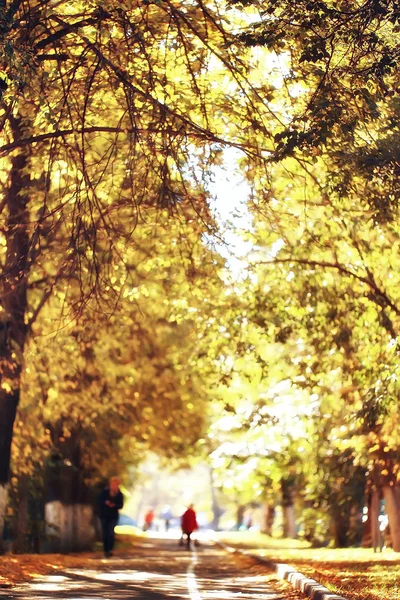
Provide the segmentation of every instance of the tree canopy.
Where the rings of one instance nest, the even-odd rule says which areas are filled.
[[[0,248],[1,279],[0,322],[0,525],[5,504],[14,418],[13,477],[32,476],[44,457],[74,466],[87,484],[151,449],[167,457],[202,455],[213,465],[215,480],[241,504],[263,500],[271,512],[280,497],[289,527],[292,507],[302,512],[306,535],[318,541],[321,531],[311,530],[310,509],[330,520],[332,535],[339,545],[351,542],[349,515],[361,510],[371,492],[386,496],[395,549],[400,550],[398,433],[395,425],[398,412],[399,259],[398,54],[399,3],[390,0],[279,2],[274,0],[184,1],[18,1],[0,4],[1,69],[0,74],[1,183]],[[236,151],[228,169],[245,182],[247,231],[238,233],[251,247],[235,279],[231,262],[216,251],[224,229],[213,208],[216,182],[224,172],[228,147]],[[229,193],[220,192],[219,202],[232,203]],[[230,472],[228,486],[219,475]]]

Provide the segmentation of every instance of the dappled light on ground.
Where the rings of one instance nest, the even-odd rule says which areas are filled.
[[[222,532],[217,536],[229,546],[249,551],[256,557],[276,563],[288,563],[304,575],[315,580],[337,594],[344,596],[349,600],[397,600],[400,596],[400,555],[389,548],[380,553],[374,553],[371,548],[347,548],[343,549],[323,548],[311,548],[308,543],[300,540],[277,539],[255,532]]]
[[[235,557],[214,545],[204,545],[191,551],[178,545],[176,538],[157,537],[154,532],[151,537],[138,539],[128,552],[125,548],[117,550],[115,556],[109,559],[98,557],[80,556],[68,557],[70,566],[62,566],[63,561],[61,557],[58,573],[46,575],[13,589],[13,597],[17,600],[33,599],[40,600],[98,600],[108,598],[119,600],[138,598],[153,600],[164,598],[182,598],[190,600],[233,600],[239,596],[244,600],[282,600],[297,599],[301,596],[294,595],[286,583],[283,594],[269,572],[252,572],[250,564],[246,558]],[[75,566],[71,566],[71,559],[75,559]]]

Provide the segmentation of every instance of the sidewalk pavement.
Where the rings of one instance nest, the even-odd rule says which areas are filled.
[[[249,574],[249,561],[239,554],[227,553],[224,546],[206,542],[191,551],[178,546],[178,540],[151,536],[136,540],[132,546],[118,549],[113,557],[105,559],[101,554],[87,556],[71,555],[66,564],[58,563],[56,555],[51,555],[53,569],[46,574],[15,585],[11,591],[0,592],[0,600],[110,600],[170,600],[175,599],[202,600],[223,598],[227,600],[283,600],[293,596],[292,590],[282,589],[271,572],[258,568]]]
[[[289,565],[282,563],[277,563],[259,556],[252,551],[239,549],[227,545],[219,540],[214,539],[215,542],[223,547],[229,552],[242,554],[248,556],[261,563],[267,565],[274,570],[278,578],[289,582],[296,589],[303,593],[312,600],[347,600],[345,597],[335,594],[313,579],[306,576]]]

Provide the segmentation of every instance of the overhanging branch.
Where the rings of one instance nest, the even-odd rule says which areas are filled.
[[[293,263],[301,265],[305,265],[310,267],[334,269],[367,285],[385,305],[393,310],[396,315],[400,315],[400,310],[382,289],[380,289],[370,273],[366,276],[359,275],[347,267],[337,262],[321,261],[307,259],[293,258],[288,258],[284,259],[276,259],[268,261],[261,261],[257,262],[257,265],[269,265]]]
[[[24,138],[16,140],[12,142],[0,146],[0,155],[9,153],[14,149],[20,147],[49,140],[76,134],[80,135],[94,133],[145,134],[158,134],[162,130],[155,128],[142,129],[136,128],[110,127],[109,126],[91,126],[93,127],[63,129]],[[209,132],[207,137],[208,141],[220,144],[226,146],[234,147],[245,152],[257,153],[257,149],[243,144],[230,142]],[[168,129],[169,133],[173,135],[196,139],[204,139],[204,133],[196,131],[189,132],[182,129]]]

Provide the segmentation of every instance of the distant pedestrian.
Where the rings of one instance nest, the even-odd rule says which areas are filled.
[[[114,529],[118,521],[118,512],[123,506],[123,498],[122,493],[119,488],[120,482],[119,477],[110,477],[108,485],[100,494],[99,499],[99,513],[102,529],[104,556],[108,557],[112,556],[112,552],[114,547],[115,537]]]
[[[144,520],[144,525],[143,530],[146,531],[150,530],[152,527],[155,516],[155,514],[153,508],[151,508],[146,512]]]
[[[165,531],[168,531],[170,526],[170,522],[173,517],[172,513],[171,508],[169,505],[165,505],[162,510],[160,514],[160,518],[164,520],[165,526]]]
[[[193,508],[193,504],[191,503],[181,518],[182,540],[183,541],[185,535],[186,537],[186,544],[188,549],[192,548],[191,547],[191,536],[194,531],[198,529],[197,519],[196,518],[196,514]]]

